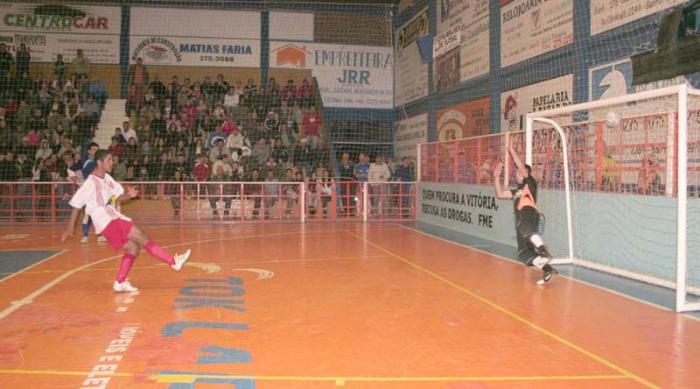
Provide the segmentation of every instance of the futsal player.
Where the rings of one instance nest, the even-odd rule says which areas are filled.
[[[537,189],[537,183],[531,174],[531,167],[522,162],[512,144],[509,144],[509,152],[518,169],[516,173],[518,186],[512,190],[503,190],[500,180],[503,164],[499,162],[494,169],[494,180],[496,196],[502,199],[512,199],[514,203],[518,257],[528,266],[533,266],[541,269],[543,273],[542,278],[538,281],[538,285],[543,285],[551,281],[552,277],[559,272],[549,264],[551,257],[538,230],[540,216],[536,207]]]
[[[138,197],[138,192],[135,187],[129,187],[127,191],[108,174],[112,170],[113,162],[111,153],[105,150],[98,150],[95,154],[95,169],[71,199],[70,204],[73,208],[70,220],[61,238],[62,242],[73,236],[76,219],[81,208],[85,207],[85,212],[91,217],[97,233],[102,233],[112,248],[116,251],[124,249],[125,253],[121,260],[118,274],[113,286],[114,292],[134,292],[139,290],[128,282],[127,277],[135,259],[142,248],[155,257],[168,264],[177,272],[181,269],[190,256],[190,249],[182,254],[171,256],[163,249],[150,240],[147,235],[134,225],[131,219],[120,213],[109,199],[115,197],[120,201],[124,201]]]

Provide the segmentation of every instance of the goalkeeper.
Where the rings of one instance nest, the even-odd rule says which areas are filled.
[[[531,174],[531,167],[524,164],[517,154],[512,144],[509,144],[509,152],[517,168],[517,178],[518,186],[512,190],[503,190],[500,180],[503,163],[498,163],[494,170],[494,183],[497,197],[501,199],[513,199],[514,203],[518,257],[528,266],[535,266],[543,271],[542,278],[538,281],[538,285],[543,285],[549,282],[557,272],[550,264],[551,257],[538,231],[538,225],[540,216],[536,207],[537,183]]]

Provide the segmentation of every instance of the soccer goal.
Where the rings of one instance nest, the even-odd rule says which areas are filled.
[[[676,311],[700,310],[700,92],[685,85],[679,85],[532,113],[526,116],[525,148],[526,158],[542,187],[538,204],[547,217],[546,239],[559,263],[570,263],[676,290]]]

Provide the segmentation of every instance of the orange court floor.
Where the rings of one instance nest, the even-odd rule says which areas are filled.
[[[0,280],[0,388],[450,388],[700,388],[700,321],[562,276],[543,288],[535,285],[540,274],[519,264],[437,238],[398,224],[323,224],[263,224],[216,226],[143,226],[152,239],[171,252],[192,248],[191,260],[179,274],[144,252],[138,257],[129,278],[141,291],[131,294],[116,294],[111,288],[122,255],[95,241],[82,245],[77,237],[64,244],[59,239],[62,229],[53,227],[0,228],[0,251],[57,250],[54,254]]]

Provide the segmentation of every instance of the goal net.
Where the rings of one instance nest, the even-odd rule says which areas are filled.
[[[674,289],[676,293],[676,310],[700,310],[700,192],[700,93],[682,85],[528,114],[526,120],[525,145],[526,159],[532,166],[534,175],[540,184],[539,207],[547,216],[546,240],[559,263],[570,263]]]

